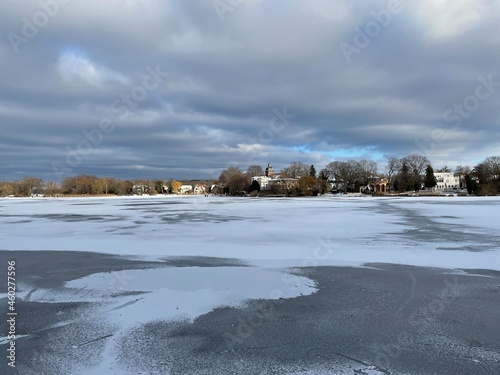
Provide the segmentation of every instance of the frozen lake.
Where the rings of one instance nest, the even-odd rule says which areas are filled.
[[[448,197],[444,198],[374,198],[368,197],[266,198],[178,197],[152,197],[35,199],[0,199],[0,253],[3,260],[16,259],[19,315],[19,367],[22,374],[237,374],[456,374],[465,369],[468,374],[496,373],[500,366],[500,329],[497,323],[500,283],[500,245],[499,198]],[[6,311],[6,294],[1,294],[1,311]],[[6,336],[1,334],[0,347],[6,345]],[[2,373],[11,370],[1,363]],[[4,284],[6,267],[0,272]],[[432,352],[441,353],[442,357],[434,358]]]
[[[340,197],[279,199],[207,197],[150,197],[59,199],[0,199],[0,250],[73,250],[125,255],[151,260],[172,256],[199,256],[242,259],[259,265],[272,264],[279,266],[344,265],[359,265],[366,262],[383,262],[451,268],[485,268],[500,269],[500,198],[478,198],[458,197],[436,198],[358,198]]]

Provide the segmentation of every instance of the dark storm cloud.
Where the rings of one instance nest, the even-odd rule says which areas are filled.
[[[468,2],[447,0],[351,1],[246,0],[241,2],[209,1],[112,0],[108,1],[50,0],[23,2],[8,0],[0,4],[0,72],[0,120],[3,128],[0,143],[0,179],[17,179],[30,174],[54,181],[68,174],[87,173],[120,177],[184,178],[217,177],[226,165],[274,164],[277,170],[298,159],[321,168],[331,160],[355,157],[372,158],[382,165],[386,156],[425,152],[435,166],[474,163],[487,156],[499,154],[500,55],[499,6],[488,0]],[[102,130],[102,122],[113,124]],[[482,85],[477,99],[477,86]]]

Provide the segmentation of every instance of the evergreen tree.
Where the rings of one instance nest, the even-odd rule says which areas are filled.
[[[478,185],[477,181],[472,177],[470,173],[467,173],[464,178],[466,185],[468,193],[468,194],[472,194],[477,191]]]
[[[316,177],[316,171],[314,165],[311,165],[309,169],[309,176],[314,177]]]
[[[259,191],[261,190],[260,185],[258,182],[259,181],[253,180],[251,185],[250,188],[250,192],[255,191]]]
[[[398,184],[399,190],[404,192],[409,190],[410,186],[413,190],[413,181],[410,181],[410,175],[408,166],[405,160],[402,163],[400,179],[400,183]]]
[[[318,177],[320,179],[326,181],[328,181],[328,175],[326,171],[324,170],[326,169],[322,169],[319,174]]]
[[[437,185],[437,181],[434,175],[434,171],[431,165],[428,165],[426,169],[426,172],[424,185],[427,189],[431,189]]]
[[[399,181],[400,180],[396,179],[393,181],[392,188],[395,191],[399,191]]]

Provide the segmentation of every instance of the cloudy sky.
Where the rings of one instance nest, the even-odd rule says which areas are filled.
[[[273,163],[277,171],[295,160],[315,165],[318,170],[333,160],[370,158],[378,162],[381,173],[387,157],[417,153],[426,155],[436,167],[476,163],[488,156],[500,155],[500,7],[497,0],[421,0],[417,1],[313,0],[2,0],[0,4],[0,124],[0,180],[20,179],[31,174],[50,181],[81,173],[124,178],[215,178],[230,164],[246,169],[249,165]]]

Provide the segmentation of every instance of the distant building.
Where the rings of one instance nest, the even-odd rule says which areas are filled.
[[[281,175],[275,173],[271,163],[268,163],[267,167],[266,167],[264,176],[255,176],[251,178],[251,182],[257,181],[259,185],[261,190],[270,190],[274,187],[279,187],[285,190],[289,190],[294,187],[298,185],[298,179],[292,178],[282,178]]]
[[[360,193],[366,194],[379,193],[386,193],[387,191],[388,180],[384,178],[376,177],[375,178],[371,178],[366,186],[361,186],[360,189]]]
[[[266,190],[270,180],[271,182],[271,178],[266,176],[255,176],[251,178],[251,181],[257,181],[260,187],[260,190]]]
[[[328,190],[335,193],[341,191],[342,191],[345,189],[345,185],[344,181],[340,180],[328,180],[327,185],[328,183]]]
[[[368,184],[368,186],[371,192],[380,193],[386,193],[387,191],[388,180],[384,178],[378,177],[373,177],[375,178],[371,178]]]
[[[133,194],[139,195],[148,194],[149,194],[149,187],[148,185],[140,184],[135,184],[137,185],[133,185]]]
[[[273,178],[275,175],[274,169],[270,163],[269,162],[265,170],[265,176],[271,178]]]
[[[182,185],[180,189],[180,193],[183,194],[192,193],[193,191],[193,186],[191,185]]]
[[[460,182],[459,177],[450,172],[435,172],[434,175],[438,184],[435,187],[436,190],[460,189]]]
[[[288,191],[292,189],[293,188],[298,186],[299,180],[298,178],[284,178],[278,177],[280,178],[274,178],[268,181],[267,188],[267,189],[271,189],[274,187],[278,187],[282,189],[283,190]]]
[[[206,193],[206,189],[207,185],[200,184],[196,184],[194,188],[194,194],[204,194]]]

